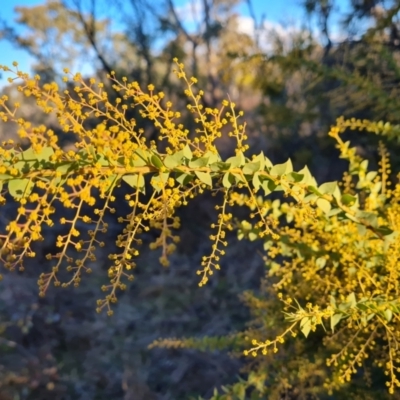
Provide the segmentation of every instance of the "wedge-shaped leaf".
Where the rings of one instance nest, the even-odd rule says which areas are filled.
[[[164,172],[166,173],[161,173],[152,177],[151,180],[151,184],[158,194],[166,184],[168,180],[169,176],[169,172]]]
[[[191,174],[182,173],[178,173],[176,177],[176,181],[178,182],[183,186],[187,185],[189,183],[193,180],[195,176]]]
[[[195,171],[195,174],[200,181],[208,186],[212,187],[212,181],[211,174],[207,172]]]
[[[255,187],[256,192],[258,191],[261,185],[261,182],[259,177],[259,173],[257,172],[253,175],[252,182],[254,189]]]
[[[379,193],[381,191],[382,187],[382,182],[376,182],[371,190],[372,193]]]
[[[305,175],[303,174],[298,173],[293,171],[287,175],[287,179],[292,182],[302,182],[303,178],[304,180]]]
[[[304,168],[297,172],[300,174],[304,175],[304,177],[302,181],[303,182],[311,186],[317,186],[317,184],[314,177],[311,174],[307,166],[304,167]]]
[[[151,155],[152,155],[149,151],[145,150],[138,148],[140,149],[136,149],[135,154],[139,157],[144,161],[146,162],[145,166],[146,165],[150,163]]]
[[[387,309],[384,311],[385,319],[389,322],[391,321],[393,317],[393,313],[391,309]]]
[[[317,269],[323,269],[325,267],[326,263],[326,258],[322,257],[318,257],[320,258],[317,258],[315,262],[317,267],[319,268]]]
[[[252,175],[256,172],[260,170],[260,165],[261,165],[259,161],[255,162],[246,163],[243,167],[242,170],[245,175]]]
[[[363,160],[360,164],[360,170],[365,171],[367,171],[369,162],[368,160]]]
[[[377,172],[375,171],[371,171],[366,174],[366,178],[367,180],[372,182],[375,178],[377,176]]]
[[[235,178],[236,183],[245,183],[246,181],[246,180],[242,175],[238,173],[232,172],[232,174]]]
[[[308,186],[307,189],[309,192],[318,196],[322,196],[322,192],[321,194],[315,186]]]
[[[233,185],[235,184],[235,178],[231,173],[227,172],[226,174],[225,172],[222,182],[223,186],[227,189],[228,189]]]
[[[357,200],[356,197],[349,194],[343,194],[341,197],[341,203],[346,206],[350,206],[354,204],[355,204],[356,200]]]
[[[248,236],[250,241],[254,241],[259,238],[258,234],[256,232],[252,231],[250,231]]]
[[[30,148],[25,151],[17,155],[17,158],[19,161],[14,162],[12,166],[16,169],[21,173],[27,173],[32,170],[38,168],[40,164],[37,158],[37,155],[32,148]]]
[[[38,158],[38,153],[35,152],[32,147],[31,147],[19,154],[18,158],[22,160],[29,161],[36,161]]]
[[[170,155],[168,155],[164,158],[163,162],[166,167],[170,169],[172,169],[176,167],[181,164],[182,156],[182,154],[178,154],[181,152]]]
[[[226,162],[222,162],[218,161],[219,162],[215,162],[210,165],[210,169],[215,172],[223,171],[227,171],[230,167],[231,166],[230,164]]]
[[[69,172],[73,170],[74,168],[74,162],[62,162],[58,164],[57,163],[56,171],[62,173],[60,174],[64,175]]]
[[[149,164],[148,161],[147,161],[141,157],[137,154],[133,155],[130,160],[130,165],[133,167],[140,167],[145,166]]]
[[[108,166],[110,165],[109,161],[105,158],[103,154],[97,154],[95,157],[97,163],[98,163],[102,166]]]
[[[43,148],[42,148],[40,152],[35,152],[32,147],[26,150],[20,154],[20,158],[23,160],[30,161],[38,161],[42,162],[45,161],[49,161],[51,156],[55,153],[52,147],[48,146]]]
[[[209,159],[208,157],[203,157],[195,159],[194,159],[189,162],[189,167],[194,168],[199,168],[204,167],[208,165]]]
[[[140,189],[143,193],[144,192],[145,182],[143,175],[135,174],[131,174],[127,175],[122,176],[122,180],[126,182],[131,187]]]
[[[227,161],[225,162],[230,164],[230,168],[236,168],[241,166],[244,165],[245,161],[245,159],[242,153],[239,153],[238,155],[231,157],[226,160]]]
[[[345,214],[346,218],[347,218],[353,221],[353,222],[360,223],[359,219],[356,218],[356,217],[349,213],[347,213]]]
[[[273,181],[268,179],[262,182],[262,187],[264,191],[265,195],[266,196],[273,192],[274,192],[277,187],[277,186]]]
[[[273,165],[271,161],[268,157],[265,157],[264,160],[265,164],[265,168],[269,170],[273,167]]]
[[[23,197],[29,196],[33,190],[34,184],[30,179],[13,179],[8,182],[8,190],[10,195],[15,199],[19,199]]]
[[[354,292],[353,292],[349,294],[346,299],[347,302],[351,304],[350,305],[351,307],[355,307],[357,304],[356,297]]]
[[[365,221],[370,225],[375,228],[379,227],[378,226],[378,218],[376,214],[371,212],[361,211],[357,211],[356,216],[359,220]]]
[[[335,192],[337,185],[338,187],[337,182],[327,182],[322,184],[318,187],[318,191],[323,194],[328,194],[332,195]]]
[[[316,202],[318,208],[322,210],[325,214],[328,214],[330,212],[331,208],[331,203],[327,200],[322,198],[318,198]]]
[[[273,166],[270,170],[270,174],[273,175],[281,176],[289,173],[293,171],[293,167],[292,163],[290,159],[288,159],[285,163],[281,164],[277,164]]]
[[[261,153],[253,158],[252,162],[259,162],[260,164],[260,170],[264,170],[265,168],[266,163],[265,160],[265,156],[262,151]]]
[[[331,217],[339,214],[343,212],[340,208],[332,208],[328,214],[328,217]]]
[[[54,150],[52,147],[48,146],[46,147],[44,147],[37,155],[37,159],[42,162],[43,161],[48,162],[53,154],[54,154]]]
[[[186,159],[191,160],[193,157],[192,151],[191,150],[189,146],[190,145],[186,145],[182,151],[183,151],[183,155]]]
[[[208,163],[210,164],[221,161],[221,158],[219,154],[218,153],[214,153],[210,151],[207,151],[204,155],[204,157],[208,158]]]
[[[157,155],[153,154],[151,157],[150,162],[153,166],[159,169],[160,168],[164,166],[161,160]]]
[[[337,324],[342,320],[344,315],[341,313],[336,313],[331,316],[330,323],[331,329],[333,333],[334,331],[334,329]]]
[[[5,174],[0,174],[0,181],[11,180],[9,179],[13,179],[15,178],[11,175]]]
[[[309,317],[303,317],[300,323],[300,328],[305,337],[307,338],[311,330],[311,325],[312,327],[311,320]]]
[[[376,228],[376,232],[377,230],[381,235],[385,236],[390,235],[394,232],[393,230],[386,226],[378,226],[380,227]]]
[[[116,185],[116,184],[120,178],[120,175],[116,174],[113,174],[104,179],[107,183],[106,190],[105,188],[105,193],[107,193],[112,187]]]

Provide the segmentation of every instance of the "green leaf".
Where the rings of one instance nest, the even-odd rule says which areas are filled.
[[[322,198],[318,198],[316,202],[318,208],[319,208],[326,214],[328,214],[330,212],[331,208],[331,203],[327,200]]]
[[[303,317],[300,323],[300,328],[305,337],[307,338],[311,330],[311,319],[308,317]]]
[[[229,189],[234,183],[235,185],[235,179],[233,175],[229,172],[227,172],[226,174],[225,172],[222,182],[223,186],[227,189]]]
[[[106,187],[105,192],[106,193],[113,187],[118,180],[120,176],[117,174],[113,174],[109,176],[104,180],[107,182],[108,182],[108,186]]]
[[[382,182],[376,182],[372,188],[371,191],[372,193],[376,193],[376,194],[380,192],[382,188]]]
[[[273,166],[273,165],[271,161],[268,157],[265,157],[264,160],[265,166],[269,171]]]
[[[356,217],[363,221],[365,221],[373,227],[376,228],[378,223],[378,218],[376,214],[371,212],[362,211],[358,211],[356,214]]]
[[[252,162],[245,164],[242,170],[245,175],[252,175],[256,172],[260,170],[260,163],[259,161],[257,162]]]
[[[227,161],[225,162],[230,164],[230,168],[236,168],[241,166],[244,165],[245,161],[245,159],[242,153],[239,153],[238,155],[231,157],[226,160]]]
[[[332,332],[334,332],[334,329],[336,325],[340,322],[343,317],[343,314],[339,313],[338,313],[331,315],[330,323]]]
[[[351,304],[350,305],[351,307],[355,307],[357,304],[356,298],[354,292],[350,293],[347,297],[346,301]]]
[[[166,173],[161,173],[152,177],[150,182],[153,187],[156,191],[158,194],[162,189],[164,186],[165,188],[166,183],[168,180],[169,176],[169,172],[164,172]]]
[[[218,161],[220,162],[215,162],[210,165],[210,169],[215,172],[224,171],[228,170],[229,169],[231,165],[230,164],[225,162],[222,162]]]
[[[310,186],[307,187],[307,190],[312,193],[318,196],[322,196],[322,195],[318,190],[316,187],[310,185]]]
[[[150,159],[151,165],[152,165],[159,169],[160,168],[164,166],[161,160],[157,155],[153,154]]]
[[[318,268],[319,269],[323,269],[325,267],[326,263],[326,259],[324,257],[320,257],[316,259],[316,265]]]
[[[13,179],[15,178],[11,175],[7,174],[0,174],[0,180],[1,182],[7,180]]]
[[[108,166],[110,165],[109,161],[105,158],[103,154],[97,154],[95,157],[96,162],[97,162],[102,166]]]
[[[345,216],[349,219],[353,221],[353,222],[360,223],[360,221],[355,217],[351,214],[350,213],[346,213]]]
[[[330,217],[334,216],[343,212],[340,208],[335,208],[331,209],[331,210],[328,215],[328,217]]]
[[[8,182],[8,190],[10,195],[16,199],[20,199],[20,198],[29,196],[33,190],[34,184],[30,179],[13,179]]]
[[[393,313],[391,309],[386,309],[384,312],[385,317],[388,322],[390,322],[392,320],[393,314]]]
[[[142,159],[146,163],[143,165],[148,165],[149,162],[151,157],[151,153],[145,150],[141,149],[136,149],[135,154]]]
[[[186,186],[189,183],[194,179],[194,175],[190,174],[182,173],[178,173],[176,179],[176,181],[180,183],[182,186]]]
[[[381,235],[385,236],[390,235],[394,232],[393,230],[386,226],[378,226],[380,227],[376,228],[376,232],[377,230]]]
[[[354,204],[356,202],[357,198],[349,194],[343,194],[341,198],[341,203],[346,206],[350,206]]]
[[[144,160],[144,159],[137,155],[136,155],[130,159],[130,165],[133,167],[138,167],[147,166],[148,164],[148,162]]]
[[[273,175],[281,176],[289,173],[293,171],[293,167],[292,163],[290,159],[288,159],[287,162],[286,162],[282,164],[277,164],[272,167],[270,171],[270,174]]]
[[[250,231],[248,235],[250,241],[253,241],[259,238],[258,234],[256,232],[252,231]]]
[[[293,171],[287,175],[288,180],[294,182],[300,182],[304,179],[305,175],[303,174],[298,173]]]
[[[317,186],[317,183],[315,179],[311,174],[307,166],[305,166],[302,170],[298,171],[299,174],[303,174],[304,176],[303,180],[301,181],[304,183],[311,186]]]
[[[258,191],[261,185],[261,182],[259,178],[259,174],[258,172],[254,174],[252,180],[253,187],[255,188],[256,192]]]
[[[372,182],[375,178],[377,176],[377,172],[375,171],[371,171],[366,174],[366,178],[367,180]]]
[[[209,159],[208,157],[202,157],[190,161],[189,163],[189,167],[194,168],[199,168],[204,167],[208,165]]]
[[[218,153],[214,153],[210,151],[207,151],[204,155],[204,157],[209,159],[208,162],[210,164],[221,161],[221,158],[219,154]]]
[[[209,186],[212,187],[212,181],[211,174],[206,172],[194,171],[195,174],[199,180],[203,183],[204,183]]]
[[[124,175],[122,178],[122,180],[126,182],[131,187],[140,189],[140,191],[144,192],[145,185],[145,181],[143,175],[134,174],[130,174],[128,175]]]
[[[64,175],[69,172],[73,170],[74,162],[63,162],[59,164],[56,165],[58,165],[56,171],[60,172],[63,176]]]
[[[260,154],[253,158],[252,162],[259,162],[260,164],[260,170],[264,170],[265,168],[266,163],[264,155],[262,151]]]
[[[183,156],[189,160],[191,160],[193,156],[192,152],[189,146],[190,145],[186,145],[183,150]]]
[[[230,173],[235,177],[235,182],[237,183],[241,183],[241,182],[245,183],[246,181],[246,180],[241,174],[233,172]]]
[[[328,194],[332,195],[335,191],[338,185],[337,186],[337,182],[326,182],[328,183],[324,183],[318,187],[318,191],[323,194]]]
[[[277,185],[272,181],[268,179],[262,182],[262,187],[264,191],[265,195],[266,196],[273,192],[274,192],[275,188],[276,190]]]
[[[174,153],[176,154],[166,156],[163,161],[165,166],[170,169],[172,169],[176,167],[181,164],[182,154],[178,153]]]
[[[54,154],[54,150],[51,146],[47,146],[47,147],[42,148],[40,152],[35,152],[32,147],[28,149],[21,153],[19,158],[22,160],[29,161],[34,161],[45,162],[49,161],[51,156]]]

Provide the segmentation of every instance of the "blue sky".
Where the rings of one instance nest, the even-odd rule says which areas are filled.
[[[297,21],[304,15],[299,5],[300,0],[252,0],[255,13],[259,19],[263,13],[266,20],[284,25]],[[16,48],[4,40],[0,40],[0,64],[11,66],[13,61],[18,61],[21,70],[29,71],[31,60],[28,54],[24,51]],[[0,16],[7,21],[11,21],[15,20],[16,15],[13,8],[20,6],[32,6],[44,3],[46,0],[3,0],[0,10]],[[248,7],[244,4],[239,7],[239,12],[244,15],[248,15]],[[173,0],[177,7],[183,6],[188,0]],[[3,73],[3,79],[0,79],[0,87],[6,83]],[[340,0],[341,3],[346,0]]]

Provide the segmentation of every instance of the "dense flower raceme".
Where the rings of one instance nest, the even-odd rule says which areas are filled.
[[[84,272],[91,272],[87,262],[95,259],[96,246],[104,246],[100,235],[107,230],[106,215],[114,213],[115,189],[123,183],[132,188],[125,198],[130,208],[129,214],[118,219],[126,227],[115,243],[121,251],[109,256],[113,263],[108,272],[111,284],[103,286],[106,296],[98,301],[98,312],[105,308],[112,314],[111,303],[117,302],[117,291],[127,288],[124,279],[131,279],[143,232],[155,228],[160,234],[150,247],[162,249],[161,263],[165,265],[179,238],[174,232],[180,225],[175,210],[206,190],[224,194],[213,229],[211,253],[204,257],[198,272],[201,287],[219,267],[226,244],[226,232],[239,226],[240,235],[264,240],[270,259],[282,255],[282,268],[272,263],[271,274],[281,277],[277,286],[289,324],[275,340],[265,342],[254,339],[246,354],[266,354],[299,328],[306,336],[325,320],[330,320],[330,329],[340,332],[358,327],[364,335],[356,335],[344,349],[346,362],[340,364],[342,376],[347,380],[378,339],[387,340],[381,360],[390,375],[389,390],[393,391],[398,382],[396,377],[398,305],[398,276],[393,262],[397,247],[399,187],[389,190],[387,155],[382,147],[381,173],[367,172],[367,163],[357,156],[355,150],[341,140],[340,134],[347,129],[362,129],[394,136],[398,128],[366,121],[339,121],[329,134],[337,140],[342,156],[350,161],[350,176],[359,176],[357,191],[349,184],[342,189],[334,182],[318,185],[306,167],[295,173],[290,161],[275,165],[262,153],[251,157],[247,156],[245,125],[238,120],[242,115],[231,101],[224,100],[218,110],[202,106],[203,91],[195,89],[196,79],[186,77],[182,64],[177,63],[176,76],[186,82],[187,107],[197,127],[195,132],[189,132],[180,122],[181,115],[164,96],[151,85],[144,92],[137,83],[110,76],[110,84],[119,97],[111,102],[104,83],[65,71],[65,83],[69,89],[61,90],[56,83],[40,85],[40,76],[32,78],[18,69],[0,68],[14,74],[10,81],[19,80],[18,90],[26,96],[35,98],[37,105],[46,113],[54,113],[62,131],[75,133],[77,139],[73,150],[63,151],[54,132],[44,126],[35,126],[18,116],[19,103],[12,104],[5,95],[0,100],[0,117],[4,122],[17,124],[21,144],[9,140],[0,147],[0,200],[4,205],[8,194],[19,204],[17,212],[0,235],[0,259],[8,269],[23,268],[24,257],[36,257],[31,244],[43,239],[42,228],[57,223],[68,226],[68,233],[57,237],[58,253],[46,255],[54,263],[51,272],[41,274],[39,280],[40,295],[44,295],[49,285],[78,285]],[[159,132],[157,141],[146,141],[144,132],[128,114],[134,108],[142,118],[149,120]],[[224,134],[236,141],[236,155],[222,160],[215,142]],[[253,222],[237,222],[228,210],[235,205],[248,206],[252,211]],[[301,285],[292,285],[298,279],[303,281],[324,280],[326,284],[308,298]],[[273,207],[260,194],[266,195],[278,190],[294,202]],[[72,216],[54,221],[55,208],[60,205],[72,212]],[[71,274],[71,280],[60,282],[60,268],[65,267]],[[354,232],[362,232],[366,244],[354,244]],[[277,214],[286,212],[289,224],[282,227]],[[293,303],[295,297],[309,301],[305,308]],[[82,212],[87,204],[94,210],[89,216]],[[339,268],[346,281],[335,277]],[[334,355],[328,362],[334,365],[339,363]],[[330,239],[341,228],[334,244]],[[85,239],[82,228],[86,223],[88,227]],[[93,120],[102,121],[93,128]],[[82,254],[79,258],[73,257],[77,252]],[[300,249],[308,249],[304,255]]]

